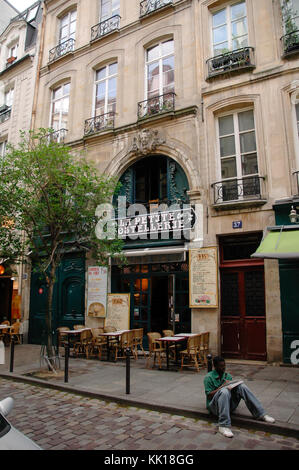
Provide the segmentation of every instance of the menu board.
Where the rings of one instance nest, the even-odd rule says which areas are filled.
[[[87,306],[87,314],[89,317],[104,318],[106,317],[107,303],[107,284],[108,268],[99,266],[93,267],[88,267],[88,283]]]
[[[107,325],[116,327],[117,330],[125,330],[129,329],[130,325],[130,294],[108,294],[108,298],[107,313],[105,324]]]
[[[189,302],[191,308],[218,308],[218,270],[217,247],[206,247],[208,248],[194,249],[189,250],[189,295],[190,297]]]

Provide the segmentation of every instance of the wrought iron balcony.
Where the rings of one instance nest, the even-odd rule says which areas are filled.
[[[283,56],[287,57],[294,54],[299,53],[299,30],[296,30],[292,32],[285,35],[281,37],[281,40],[283,52]]]
[[[221,54],[207,60],[208,70],[208,77],[213,77],[225,73],[237,70],[249,69],[253,69],[255,67],[254,62],[254,48],[250,47],[243,48]]]
[[[96,25],[91,28],[91,41],[93,41],[115,31],[119,31],[120,23],[120,18],[122,18],[118,15],[116,15],[104,21],[103,21]]]
[[[73,52],[75,47],[75,40],[72,38],[68,39],[68,40],[61,43],[57,46],[53,48],[49,51],[49,62],[52,62],[65,55],[69,53],[69,52]]]
[[[48,142],[51,142],[64,143],[64,141],[66,134],[68,130],[63,128],[56,131],[54,131],[46,135]]]
[[[296,193],[295,194],[299,196],[299,171],[295,171],[294,173],[293,171],[293,176],[295,180],[295,189]]]
[[[8,120],[9,118],[10,120],[11,112],[11,108],[10,108],[6,110],[5,111],[0,113],[0,124]]]
[[[140,17],[143,17],[151,13],[171,4],[173,4],[173,0],[142,0],[140,4]]]
[[[85,136],[110,129],[114,129],[115,116],[115,112],[111,112],[85,120],[84,133]]]
[[[264,177],[256,176],[249,176],[241,179],[237,179],[225,180],[218,182],[212,184],[213,191],[214,195],[214,204],[219,204],[227,202],[240,201],[262,200],[262,195],[263,183]]]
[[[159,96],[153,97],[147,100],[138,103],[138,119],[141,119],[168,112],[175,110],[175,92],[171,92]]]

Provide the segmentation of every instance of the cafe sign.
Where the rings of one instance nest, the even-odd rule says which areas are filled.
[[[217,247],[205,247],[207,248],[195,249],[191,249],[189,252],[189,282],[190,308],[218,308],[218,272]]]

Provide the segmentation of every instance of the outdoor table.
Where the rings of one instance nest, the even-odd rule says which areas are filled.
[[[167,336],[169,337],[165,337],[157,338],[156,341],[160,341],[166,343],[166,352],[167,366],[167,370],[169,370],[169,343],[174,343],[175,347],[175,351],[176,361],[177,364],[177,343],[184,341],[185,338],[181,336]]]
[[[175,337],[183,337],[187,338],[190,337],[195,336],[199,333],[178,333],[180,334],[176,334]]]
[[[110,338],[117,337],[117,341],[119,341],[120,336],[124,333],[131,330],[116,330],[118,331],[114,331],[103,333],[99,333],[98,336],[103,336],[107,338],[107,359],[109,362],[110,358]]]

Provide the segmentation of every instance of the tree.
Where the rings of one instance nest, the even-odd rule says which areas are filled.
[[[29,255],[33,270],[45,278],[48,290],[46,315],[47,353],[48,358],[53,357],[52,330],[52,305],[56,271],[64,256],[68,247],[72,246],[91,251],[92,258],[101,265],[108,265],[109,256],[121,252],[123,242],[116,238],[103,235],[102,239],[96,238],[95,229],[98,220],[96,209],[99,205],[110,203],[118,185],[115,179],[106,175],[98,175],[96,168],[81,155],[76,156],[71,148],[49,139],[49,129],[41,129],[37,131],[21,132],[21,140],[17,146],[10,145],[2,162],[0,184],[0,252],[2,257],[14,265],[26,262]]]

